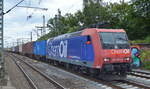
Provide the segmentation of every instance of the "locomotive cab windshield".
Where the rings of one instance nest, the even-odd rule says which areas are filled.
[[[130,48],[129,45],[127,37],[125,32],[101,32],[99,33],[102,46],[103,49],[129,49]]]

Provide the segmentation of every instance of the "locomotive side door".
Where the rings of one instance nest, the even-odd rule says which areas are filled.
[[[94,58],[93,60],[94,55],[93,52],[94,54],[92,45],[91,41],[91,37],[89,36],[84,36],[84,37],[81,44],[81,55],[83,60],[82,61],[84,65],[86,65],[90,62],[93,62]]]
[[[84,63],[85,65],[87,60],[86,59],[87,54],[86,56],[86,45],[87,37],[85,36],[83,36],[81,40],[81,59],[83,60],[81,60],[84,66]]]

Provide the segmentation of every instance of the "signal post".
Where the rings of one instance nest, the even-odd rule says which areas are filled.
[[[2,81],[4,77],[5,73],[4,75],[5,71],[4,73],[4,62],[3,49],[3,41],[4,43],[3,38],[3,14],[4,16],[3,9],[3,0],[0,0],[0,81]]]

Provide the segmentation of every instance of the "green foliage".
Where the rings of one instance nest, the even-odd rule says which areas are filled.
[[[150,15],[150,3],[149,5],[150,1],[148,0],[134,0],[133,3],[133,4],[135,11],[136,14],[141,17],[149,17]]]
[[[69,28],[67,33],[75,32],[78,28],[79,30],[79,27],[78,26],[74,26]]]
[[[146,69],[150,69],[150,61],[145,61],[141,64],[143,64],[143,68]]]
[[[133,30],[130,32],[129,30],[128,34],[129,32],[129,37],[133,40],[138,39],[142,39],[142,40],[146,38],[148,35],[149,37],[150,32],[149,27],[150,29],[150,11],[149,7],[150,9],[150,3],[149,5],[150,1],[148,0],[133,0],[131,5],[130,5],[132,8],[131,15],[129,15],[133,17],[128,21],[132,23],[130,25],[129,23],[129,28]]]
[[[145,37],[147,38],[143,40],[136,40],[130,42],[132,43],[150,43],[150,36],[147,36],[149,37]]]
[[[143,50],[141,51],[141,55],[142,67],[145,69],[150,69],[150,50]]]
[[[43,40],[48,40],[50,37],[51,36],[53,35],[49,33],[39,38],[38,41]]]
[[[141,53],[141,57],[142,61],[147,61],[147,59],[150,60],[150,50],[142,50]]]
[[[92,24],[100,22],[107,21],[109,20],[109,14],[107,10],[107,7],[100,3],[92,3],[91,1],[91,4],[87,5],[84,6],[83,13],[84,17],[83,20],[84,26],[88,26]]]
[[[110,18],[111,23],[113,23],[113,28],[126,28],[127,29],[128,18],[129,20],[130,18],[129,16],[131,8],[129,4],[128,6],[128,3],[113,3],[115,4],[110,3],[110,5],[108,5],[109,10]]]
[[[117,3],[115,3],[108,5],[109,11],[110,15],[111,13],[110,18],[111,18],[110,21],[113,25],[113,28],[124,28],[126,31],[128,35],[130,40],[144,39],[150,34],[150,30],[148,30],[150,27],[150,15],[149,13],[148,15],[150,9],[146,11],[142,10],[139,10],[142,8],[148,9],[148,5],[147,7],[146,5],[147,8],[144,7],[146,6],[142,6],[143,3],[144,5],[146,1],[144,0],[134,0],[134,2],[128,3],[123,2]],[[147,13],[147,15],[144,16],[140,13]],[[137,3],[137,1],[140,1],[140,3]],[[146,2],[149,3],[149,1]]]

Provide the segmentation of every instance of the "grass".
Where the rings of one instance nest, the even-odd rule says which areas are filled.
[[[150,43],[150,36],[147,36],[149,37],[145,37],[147,38],[143,40],[136,40],[130,42],[132,43]]]
[[[150,71],[150,50],[143,50],[141,51],[141,55],[142,67],[144,69],[149,69]]]
[[[150,70],[150,61],[144,61],[142,64],[142,68],[145,69],[146,69]]]

